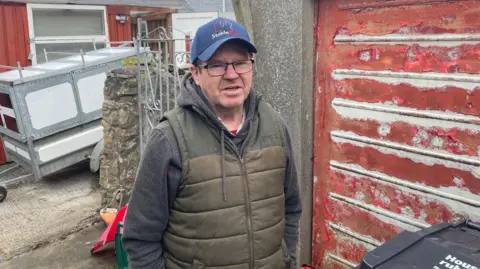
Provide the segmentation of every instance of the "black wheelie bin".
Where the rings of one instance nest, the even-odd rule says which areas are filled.
[[[392,239],[366,254],[359,265],[354,269],[465,269],[480,269],[480,224],[472,222],[470,219],[453,224],[446,223],[433,225],[431,227],[415,232],[404,231],[400,233]]]

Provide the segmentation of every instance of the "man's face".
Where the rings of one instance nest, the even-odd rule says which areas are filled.
[[[240,74],[234,69],[232,65],[228,65],[227,69],[223,75],[215,76],[221,73],[221,68],[215,67],[215,64],[231,63],[250,60],[250,55],[246,49],[235,43],[227,42],[220,47],[207,63],[200,63],[197,65],[202,66],[206,64],[211,66],[209,71],[202,68],[191,67],[192,74],[195,81],[200,87],[212,106],[216,109],[222,110],[236,108],[242,106],[250,91],[253,75],[251,70],[245,73],[241,72],[242,69],[246,70],[244,65],[237,65],[236,69],[242,74]],[[251,61],[246,63],[251,66]]]

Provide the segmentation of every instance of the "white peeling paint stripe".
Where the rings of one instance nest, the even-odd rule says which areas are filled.
[[[382,41],[388,42],[397,41],[480,41],[480,34],[432,34],[412,35],[394,34],[390,34],[378,36],[365,35],[359,34],[353,35],[336,35],[334,40],[344,42],[367,41],[373,41],[377,42]]]
[[[412,219],[399,214],[397,214],[379,207],[374,206],[351,198],[340,195],[336,193],[330,192],[329,195],[331,199],[347,203],[372,212],[394,219],[419,228],[426,228],[431,226],[429,224]]]
[[[375,121],[381,124],[391,124],[397,122],[407,123],[413,126],[424,128],[438,128],[446,131],[450,129],[456,129],[464,131],[469,131],[473,133],[480,133],[480,124],[473,123],[478,119],[466,116],[462,116],[446,112],[443,114],[440,112],[436,112],[424,111],[407,108],[400,108],[388,105],[363,103],[352,101],[346,101],[338,99],[334,99],[332,103],[332,107],[339,116],[344,119],[367,121],[365,120]]]
[[[348,42],[342,42],[334,41],[334,45],[377,45],[381,46],[390,45],[410,45],[408,46],[416,45],[422,47],[434,47],[453,48],[458,47],[464,45],[476,45],[480,44],[480,41],[390,41],[392,42],[386,41],[370,41]]]
[[[445,198],[456,201],[476,207],[480,207],[480,196],[470,193],[464,193],[463,196],[453,194],[443,191],[438,190],[431,187],[419,184],[414,183],[394,177],[386,175],[382,173],[374,171],[370,171],[365,169],[358,165],[346,164],[331,160],[330,165],[333,170],[339,171],[343,173],[348,172],[378,180],[382,182],[386,182],[418,191],[424,193],[428,193],[436,196]],[[471,199],[464,196],[472,196],[477,198],[475,199]]]
[[[341,34],[334,37],[334,44],[391,44],[406,45],[417,44],[427,46],[449,47],[458,46],[464,44],[476,44],[480,43],[480,34],[439,34],[421,35],[415,34],[411,35],[403,34],[391,34],[375,36],[359,34],[351,35],[345,35]]]
[[[337,135],[330,135],[333,142],[340,144],[351,144],[358,147],[369,147],[379,151],[384,154],[394,155],[402,158],[406,158],[411,160],[417,163],[423,164],[429,166],[437,165],[441,165],[450,168],[462,170],[471,173],[476,178],[480,179],[480,167],[466,164],[459,162],[447,160],[411,152],[386,146],[381,146],[373,144],[367,142],[363,142],[359,139],[353,140],[350,138],[354,138],[361,137],[351,132],[335,131],[333,132]],[[340,136],[343,134],[349,135],[345,138],[345,136]]]
[[[424,119],[429,119],[455,122],[449,124],[447,128],[456,128],[459,123],[473,124],[468,129],[480,130],[480,118],[475,116],[467,115],[451,112],[428,110],[421,110],[379,103],[374,103],[358,102],[340,98],[335,98],[332,102],[332,107],[338,111],[335,107],[342,107],[359,109],[372,111],[383,112],[382,114],[377,114],[371,115],[373,118],[369,118],[370,114],[364,115],[366,113],[357,113],[353,111],[347,114],[346,111],[342,111],[344,116],[347,116],[366,119],[372,119],[382,122],[388,122],[403,121],[417,125],[425,126],[426,123],[429,126],[435,126],[446,127],[445,123],[433,122]]]
[[[367,237],[358,233],[354,232],[349,229],[343,227],[328,221],[328,226],[334,229],[350,236],[356,239],[365,243],[367,243],[376,247],[380,246],[383,243],[378,242],[378,241]]]
[[[331,76],[334,80],[357,79],[368,79],[392,85],[409,84],[415,87],[426,89],[442,88],[445,87],[450,86],[467,90],[472,91],[480,87],[480,75],[466,74],[450,74],[432,72],[428,73],[398,72],[388,71],[375,71],[352,69],[334,69]]]
[[[480,197],[477,195],[466,191],[461,193],[458,195],[439,190],[428,186],[423,185],[410,182],[409,181],[386,175],[382,173],[374,171],[367,170],[360,166],[355,164],[346,164],[331,160],[330,163],[332,170],[338,171],[342,173],[350,174],[350,173],[369,177],[375,180],[382,182],[387,182],[396,185],[401,186],[424,193],[428,193],[436,196],[445,198],[456,201],[476,207],[480,207]],[[466,197],[471,195],[472,199]]]
[[[458,156],[454,154],[448,154],[431,150],[423,149],[405,145],[400,144],[388,141],[383,141],[362,136],[360,136],[350,132],[338,131],[332,131],[331,134],[332,136],[365,143],[389,148],[418,154],[436,158],[441,159],[462,163],[470,165],[480,166],[480,158]]]
[[[420,73],[410,72],[397,72],[386,70],[379,71],[371,70],[349,69],[336,69],[331,73],[334,75],[348,75],[361,77],[368,76],[382,77],[393,78],[402,78],[422,80],[447,81],[478,83],[480,82],[480,75],[474,74],[467,74],[457,73],[453,74],[449,73],[427,72]]]
[[[349,266],[353,268],[359,265],[357,264],[355,264],[343,258],[337,256],[331,253],[327,253],[327,256],[332,259],[345,265]]]

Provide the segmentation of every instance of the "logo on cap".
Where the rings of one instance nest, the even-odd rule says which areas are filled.
[[[214,32],[212,35],[212,39],[228,34],[236,36],[240,35],[234,29],[233,31],[233,26],[231,22],[224,20],[220,20],[214,23]]]

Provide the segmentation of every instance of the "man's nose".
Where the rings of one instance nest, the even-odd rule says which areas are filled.
[[[224,77],[227,79],[234,79],[238,77],[239,76],[237,72],[235,70],[233,66],[234,65],[229,64],[227,67],[227,68],[225,72]]]

